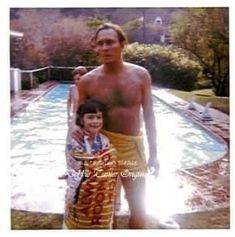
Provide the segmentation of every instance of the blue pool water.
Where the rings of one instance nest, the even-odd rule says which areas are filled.
[[[182,116],[178,113],[155,97],[153,98],[156,123],[158,138],[159,158],[163,164],[169,167],[170,166],[174,169],[182,168],[185,169],[203,165],[214,161],[220,158],[225,154],[227,150],[227,146],[222,140],[218,140],[214,135],[210,134],[187,118]]]
[[[63,212],[63,207],[65,188],[65,182],[57,179],[65,170],[65,157],[64,153],[65,141],[67,130],[66,118],[67,114],[66,109],[66,103],[69,85],[61,84],[52,90],[36,102],[29,105],[26,110],[17,116],[12,118],[11,125],[11,154],[12,208],[26,210],[58,213]],[[166,171],[184,168],[189,168],[199,166],[216,160],[222,157],[226,151],[226,145],[222,143],[188,120],[178,114],[158,100],[154,97],[154,109],[156,117],[156,122],[158,134],[158,154],[161,164],[161,169]]]

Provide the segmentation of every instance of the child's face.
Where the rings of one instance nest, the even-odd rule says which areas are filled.
[[[98,113],[90,113],[84,114],[83,119],[83,121],[84,129],[89,132],[89,133],[94,135],[100,131],[103,125],[103,117],[101,112],[96,112]]]
[[[78,85],[80,79],[80,75],[78,74],[77,74],[73,76],[73,81],[75,85]]]

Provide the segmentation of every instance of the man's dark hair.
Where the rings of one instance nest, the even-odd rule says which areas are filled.
[[[97,41],[96,40],[100,31],[110,29],[112,29],[117,33],[119,42],[122,43],[127,44],[128,42],[127,36],[125,32],[124,32],[120,26],[112,23],[105,23],[99,27],[96,32],[93,38],[93,41]]]

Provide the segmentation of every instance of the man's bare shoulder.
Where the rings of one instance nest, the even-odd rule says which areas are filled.
[[[146,74],[147,73],[148,74],[147,68],[146,70],[144,67],[134,64],[126,62],[125,63],[126,68],[129,68],[127,69],[137,73],[142,73]]]
[[[147,69],[141,66],[134,64],[126,62],[125,61],[125,65],[127,69],[130,73],[133,73],[141,77],[142,78],[150,79],[148,78],[150,78],[149,73]]]
[[[92,80],[93,80],[98,77],[101,73],[101,66],[98,67],[90,71],[81,77],[80,82],[81,83],[88,83]]]

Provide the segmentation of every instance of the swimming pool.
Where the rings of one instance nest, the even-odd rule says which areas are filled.
[[[29,105],[26,110],[17,116],[12,118],[11,125],[11,185],[12,208],[24,210],[57,213],[62,213],[64,209],[65,182],[57,179],[66,169],[64,151],[67,128],[66,123],[66,102],[69,85],[64,84],[60,84],[36,102]],[[226,152],[226,145],[217,140],[212,136],[185,118],[176,113],[170,108],[154,97],[154,108],[158,133],[158,154],[161,164],[161,170],[169,171],[175,169],[195,167],[221,158]]]
[[[158,135],[158,154],[162,164],[168,167],[175,169],[187,169],[203,165],[217,160],[223,156],[227,150],[227,145],[221,140],[220,140],[200,127],[192,121],[176,112],[171,107],[155,97],[153,97],[154,110],[155,114],[157,131]]]

